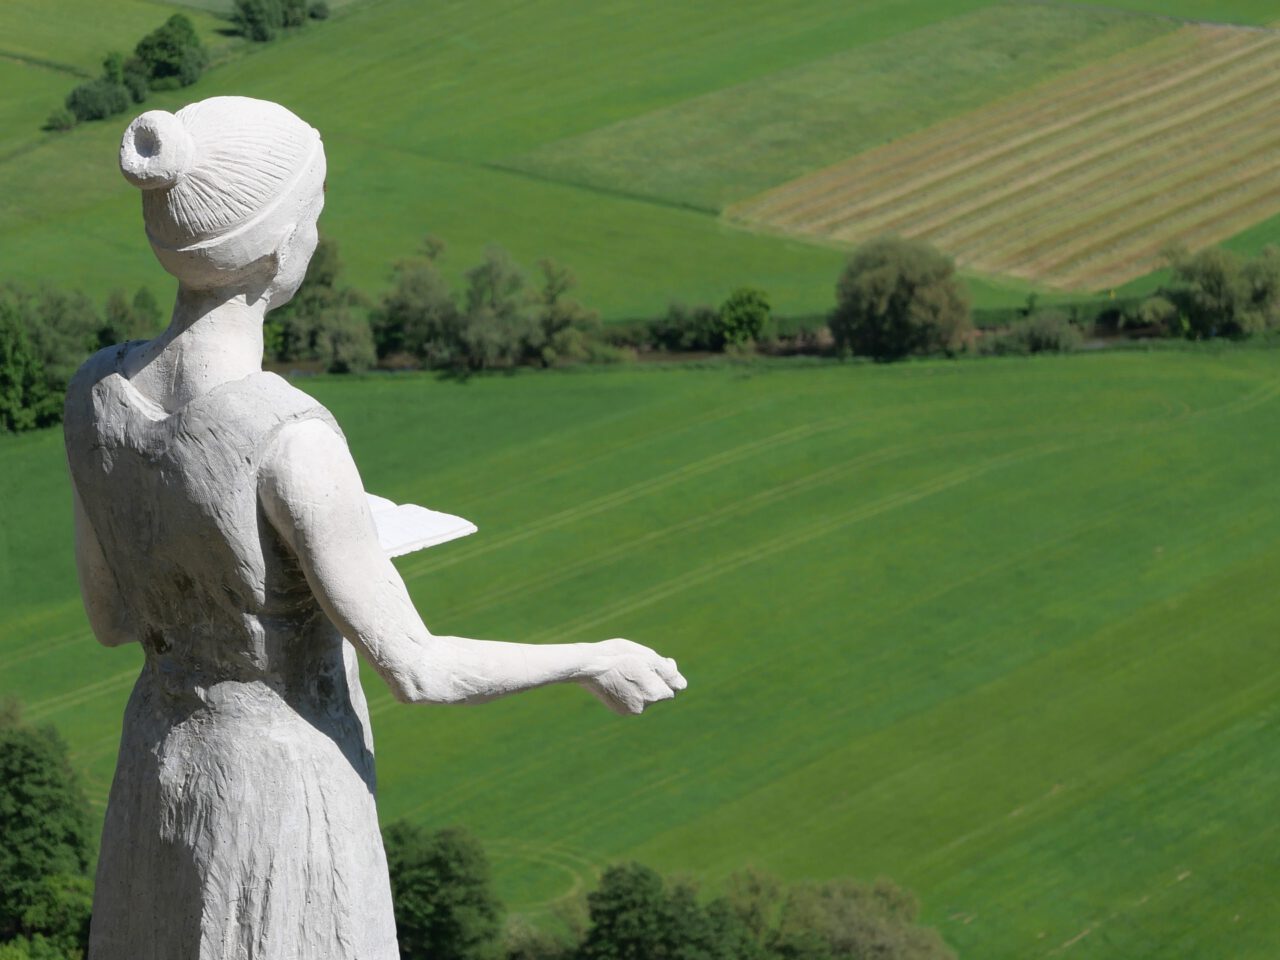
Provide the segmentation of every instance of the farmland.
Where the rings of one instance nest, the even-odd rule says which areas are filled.
[[[587,881],[603,863],[630,856],[715,883],[749,861],[790,876],[891,875],[923,896],[927,915],[967,957],[1042,957],[1086,931],[1072,956],[1270,957],[1279,836],[1271,810],[1279,783],[1274,582],[1280,570],[1280,504],[1274,494],[1280,362],[1272,351],[1233,350],[873,367],[788,365],[568,373],[447,383],[411,377],[307,381],[343,424],[370,490],[455,511],[479,523],[476,537],[397,561],[428,623],[437,631],[542,641],[632,636],[676,655],[692,684],[685,697],[634,722],[611,717],[578,690],[549,690],[477,709],[398,707],[374,676],[366,679],[378,742],[382,815],[472,826],[494,855],[503,892],[518,910],[533,911]],[[101,805],[112,766],[121,708],[138,663],[136,650],[100,650],[87,635],[74,590],[65,470],[57,431],[3,440],[0,692],[22,694],[33,718],[58,724]]]
[[[1158,268],[1163,247],[1176,240],[1195,250],[1224,240],[1263,218],[1280,212],[1280,138],[1267,121],[1280,103],[1280,33],[1218,26],[1186,26],[1169,36],[1109,60],[798,179],[737,206],[730,214],[747,223],[854,244],[887,232],[928,239],[973,270],[1077,289],[1112,287]]]
[[[829,238],[742,229],[723,211],[825,167],[992,108],[1028,89],[1051,89],[1077,72],[1174,41],[1180,24],[1164,14],[1259,24],[1280,17],[1280,5],[1259,3],[1086,5],[882,0],[854,5],[817,0],[739,4],[605,4],[584,18],[574,0],[424,6],[405,0],[345,4],[325,23],[265,48],[247,49],[212,12],[228,6],[214,0],[183,7],[136,1],[113,5],[109,19],[86,0],[61,0],[67,26],[52,29],[41,5],[25,0],[0,10],[0,257],[8,279],[81,287],[94,297],[147,284],[164,301],[168,284],[151,262],[137,220],[137,197],[112,164],[121,122],[109,121],[59,135],[42,132],[38,125],[78,78],[93,74],[108,49],[125,49],[169,10],[188,9],[219,64],[194,89],[155,95],[148,106],[174,109],[191,98],[236,92],[278,99],[323,130],[330,161],[330,195],[322,229],[340,244],[349,281],[373,295],[387,282],[389,266],[434,232],[450,245],[444,268],[456,277],[496,242],[527,264],[547,255],[571,266],[580,281],[580,297],[609,319],[655,315],[671,301],[717,302],[738,285],[763,286],[782,313],[809,314],[826,311],[846,246]],[[1012,272],[968,272],[978,305],[1020,303],[1031,290],[1052,291]],[[1274,235],[1266,226],[1245,235],[1254,247]]]

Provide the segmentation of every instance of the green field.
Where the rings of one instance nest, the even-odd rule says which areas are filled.
[[[1280,833],[1272,810],[1280,782],[1280,674],[1273,655],[1280,553],[1279,353],[1204,349],[1033,360],[873,365],[786,364],[593,371],[441,382],[418,376],[303,381],[342,421],[369,489],[473,517],[480,534],[397,562],[429,624],[438,631],[541,641],[630,636],[676,655],[692,685],[686,695],[637,721],[611,717],[579,690],[551,690],[480,708],[416,709],[396,705],[374,677],[366,681],[377,733],[383,817],[470,825],[493,853],[503,894],[518,910],[533,911],[587,882],[599,865],[628,856],[714,883],[749,862],[795,877],[889,875],[922,895],[927,916],[966,957],[1045,957],[1075,938],[1069,956],[1272,958]],[[76,597],[61,437],[54,431],[0,440],[0,693],[23,696],[33,718],[58,724],[100,805],[138,651],[101,649],[88,637]]]
[[[825,311],[845,251],[839,247],[755,234],[723,222],[720,207],[849,154],[1162,35],[1177,25],[1156,15],[1086,5],[876,0],[753,0],[747,4],[353,1],[328,22],[259,50],[221,34],[214,1],[190,8],[221,63],[192,90],[159,95],[148,105],[174,109],[191,98],[236,92],[281,100],[323,130],[331,162],[329,206],[321,227],[340,244],[352,282],[375,293],[393,261],[411,253],[428,231],[447,239],[452,250],[446,266],[458,274],[498,242],[526,263],[550,255],[575,269],[582,299],[609,319],[655,315],[673,299],[715,303],[735,286],[767,289],[783,313]],[[169,289],[157,279],[137,219],[137,195],[114,170],[121,119],[48,135],[37,128],[77,77],[56,65],[91,74],[107,49],[125,49],[178,5],[130,0],[106,8],[89,0],[58,0],[60,28],[45,14],[46,4],[23,0],[0,6],[0,260],[5,278],[80,287],[95,296],[148,283],[163,300]],[[1164,4],[1153,12],[1259,23],[1280,17],[1280,3]],[[1029,288],[1007,279],[974,277],[979,306],[1021,302]]]

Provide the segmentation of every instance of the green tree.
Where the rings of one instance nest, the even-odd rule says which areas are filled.
[[[467,369],[477,370],[514,365],[525,355],[530,343],[536,340],[537,320],[526,287],[525,275],[505,251],[495,246],[486,250],[482,262],[465,274],[464,308],[460,330],[460,360]]]
[[[392,360],[404,356],[413,357],[428,368],[448,367],[461,362],[461,313],[452,290],[439,269],[438,262],[443,254],[443,244],[434,238],[427,238],[419,255],[399,262],[393,269],[393,286],[384,296],[372,319],[374,341],[379,358]]]
[[[12,284],[0,285],[0,422],[8,430],[24,430],[56,423],[60,419],[63,394],[69,378],[97,344],[99,321],[89,301],[79,294],[70,295],[44,289],[38,296]]]
[[[45,370],[18,317],[6,309],[4,300],[0,298],[0,428],[14,432],[29,430],[57,423],[61,413],[61,399],[50,387]]]
[[[721,338],[725,344],[741,346],[761,340],[770,326],[771,314],[770,302],[766,292],[756,288],[744,287],[734,291],[720,307],[718,316]]]
[[[534,327],[527,350],[528,358],[546,367],[559,363],[585,360],[590,356],[599,339],[600,323],[598,315],[567,295],[576,285],[576,280],[570,271],[551,260],[539,260],[539,269],[542,275],[542,284],[537,294]]]
[[[265,42],[273,40],[284,26],[284,13],[280,0],[235,0],[232,19],[240,33],[248,39],[257,42]]]
[[[0,724],[0,941],[21,937],[46,939],[66,952],[81,951],[86,947],[91,894],[87,874],[91,853],[88,807],[77,778],[68,761],[65,743],[52,728],[35,729],[8,715]]]
[[[502,907],[492,891],[488,862],[478,841],[461,829],[449,828],[431,832],[403,821],[387,826],[384,833],[401,957],[405,960],[495,960],[500,954]]]
[[[893,361],[912,354],[950,353],[960,349],[971,324],[966,293],[955,273],[953,262],[928,244],[894,237],[884,237],[866,243],[854,253],[836,285],[836,306],[828,322],[838,350]]]
[[[192,21],[185,14],[178,13],[171,16],[164,24],[142,38],[135,47],[134,56],[151,88],[159,90],[191,85],[199,78],[208,62],[208,54],[199,39]]]
[[[954,960],[954,955],[934,930],[917,925],[918,903],[910,893],[883,879],[869,885],[850,880],[837,880],[824,883],[801,883],[789,889],[782,904],[776,927],[770,936],[771,952],[785,960],[861,960],[871,956],[883,960]]]
[[[1138,318],[1165,325],[1172,332],[1196,339],[1219,337],[1243,337],[1280,326],[1280,249],[1269,246],[1255,257],[1246,259],[1231,251],[1214,247],[1191,253],[1178,247],[1166,251],[1173,281],[1142,305]]]
[[[122,291],[112,291],[104,306],[102,325],[97,332],[97,346],[104,347],[133,340],[148,339],[159,333],[161,313],[155,298],[146,287],[139,289],[131,299],[127,298]]]
[[[66,99],[65,107],[80,122],[102,119],[119,114],[127,110],[132,100],[129,90],[120,82],[105,78],[100,78],[80,85],[73,89]]]
[[[694,888],[683,884],[668,886],[655,870],[633,863],[611,867],[604,872],[597,890],[588,895],[589,926],[579,949],[580,960],[752,960],[760,954],[740,919],[726,902],[718,899],[705,907],[699,903]]]

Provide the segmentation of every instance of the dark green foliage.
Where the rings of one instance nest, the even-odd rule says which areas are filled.
[[[364,297],[352,288],[337,285],[342,266],[336,243],[326,238],[321,238],[310,262],[302,284],[291,300],[268,315],[264,331],[266,354],[277,362],[319,361],[328,372],[349,372],[369,369],[376,360],[373,335],[368,320],[368,307]]]
[[[719,316],[720,337],[726,345],[743,345],[761,340],[770,326],[771,309],[767,292],[756,288],[746,287],[735,290],[720,307]]]
[[[860,960],[871,957],[887,960],[954,960],[954,955],[933,929],[917,926],[918,904],[912,895],[884,879],[870,885],[850,880],[837,880],[824,883],[803,883],[790,888],[783,899],[775,928],[768,933],[771,953],[781,960]]]
[[[989,333],[977,341],[978,352],[983,355],[1027,355],[1039,353],[1055,353],[1072,352],[1079,349],[1083,341],[1083,335],[1079,327],[1069,321],[1064,314],[1054,311],[1046,311],[1033,314],[1006,331]]]
[[[665,315],[649,324],[647,334],[650,345],[670,351],[697,351],[718,352],[724,348],[719,312],[715,308],[707,306],[688,307],[678,303],[672,303]]]
[[[80,85],[73,89],[65,101],[65,107],[80,122],[102,119],[121,113],[127,110],[132,100],[129,90],[123,83],[104,78],[100,78]]]
[[[143,37],[135,48],[134,54],[137,64],[135,71],[149,82],[152,89],[165,89],[190,85],[196,82],[207,64],[208,56],[197,35],[194,26],[189,18],[180,13],[173,15],[160,27]]]
[[[535,306],[535,325],[532,337],[526,349],[526,356],[545,367],[564,362],[577,362],[590,358],[596,350],[601,327],[598,315],[567,295],[577,283],[569,270],[550,260],[539,260],[539,268],[542,274],[542,284],[537,294]]]
[[[131,57],[123,64],[122,82],[134,103],[139,104],[145,102],[149,94],[151,86],[145,66],[137,57]]]
[[[465,274],[464,307],[459,346],[467,368],[473,370],[513,366],[521,358],[524,347],[533,334],[535,322],[526,290],[524,274],[506,252],[496,247],[489,247],[481,263]]]
[[[731,877],[727,895],[701,903],[690,885],[665,883],[657,873],[637,863],[607,869],[597,890],[587,896],[590,924],[576,952],[555,952],[555,940],[521,936],[512,945],[509,960],[555,960],[572,955],[578,960],[868,960],[952,960],[953,955],[933,930],[917,926],[918,906],[912,895],[885,880],[869,885],[849,880],[798,884],[786,889],[775,878],[751,871]]]
[[[295,28],[303,26],[308,18],[308,13],[306,0],[281,0],[281,9],[282,25],[287,28]]]
[[[0,960],[77,960],[84,955],[81,950],[67,951],[55,941],[37,934],[32,937],[19,937],[5,943],[0,943]]]
[[[324,20],[329,18],[330,14],[330,8],[328,3],[323,0],[317,0],[312,3],[308,9],[308,15],[311,19],[318,20]]]
[[[568,270],[545,259],[538,264],[543,278],[539,289],[530,290],[524,273],[506,252],[494,246],[487,250],[481,263],[465,273],[465,287],[459,299],[437,268],[443,245],[430,239],[420,255],[395,265],[392,289],[385,294],[372,322],[378,355],[393,366],[410,356],[427,368],[475,371],[529,364],[545,366],[604,357],[598,317],[569,296],[575,282]]]
[[[68,380],[88,354],[97,347],[100,322],[91,304],[80,294],[70,295],[46,289],[37,295],[13,285],[2,285],[0,289],[0,393],[3,409],[0,420],[8,430],[25,430],[57,422],[61,414],[62,397]]]
[[[892,361],[913,354],[953,353],[961,347],[970,325],[967,295],[955,273],[953,262],[928,244],[887,236],[864,244],[852,257],[837,284],[836,306],[828,323],[838,351]]]
[[[75,116],[70,110],[63,108],[51,112],[44,125],[44,129],[54,131],[64,131],[72,129],[76,124],[77,121]]]
[[[162,327],[160,310],[151,292],[146,288],[140,288],[130,300],[120,291],[115,291],[109,296],[104,308],[103,323],[96,335],[99,348],[132,340],[148,339],[159,333]]]
[[[283,11],[280,0],[235,0],[232,19],[241,34],[251,41],[263,42],[272,41],[283,27],[284,21]]]
[[[68,761],[65,743],[52,728],[35,729],[9,717],[0,722],[0,941],[40,935],[67,953],[85,949],[91,896],[87,873],[91,857],[89,813],[80,785]]]
[[[275,39],[282,30],[301,27],[307,22],[309,12],[306,0],[236,0],[232,18],[241,34],[252,41],[265,42]],[[324,15],[328,12],[326,7]]]
[[[19,317],[7,308],[6,300],[0,297],[0,428],[15,432],[51,425],[59,420],[61,413],[61,397],[50,386],[47,375]]]
[[[428,368],[447,367],[454,364],[461,320],[460,312],[451,288],[438,269],[437,262],[443,249],[439,242],[428,240],[419,256],[397,263],[393,269],[393,288],[383,296],[379,309],[372,318],[373,333],[378,356],[385,359],[407,356],[414,358]]]
[[[1139,314],[1140,319],[1194,339],[1221,337],[1240,338],[1280,327],[1280,249],[1269,246],[1254,258],[1244,259],[1232,251],[1214,247],[1191,254],[1179,248],[1166,253],[1174,281],[1144,304]]]
[[[488,864],[480,844],[462,829],[451,828],[430,832],[403,821],[387,827],[384,834],[402,960],[495,960],[500,954],[502,908],[492,891]]]
[[[706,907],[699,903],[693,888],[683,884],[667,885],[655,871],[635,863],[608,868],[601,877],[599,888],[588,896],[590,924],[577,955],[583,960],[748,960],[755,954],[741,922],[723,902],[717,901]]]

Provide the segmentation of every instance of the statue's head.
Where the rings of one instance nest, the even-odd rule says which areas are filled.
[[[149,240],[161,264],[187,288],[199,290],[248,289],[265,298],[271,308],[289,300],[301,282],[317,241],[316,224],[323,202],[326,165],[320,134],[286,108],[271,102],[241,97],[214,97],[185,107],[174,114],[154,109],[136,118],[127,128],[120,147],[120,166],[126,178],[142,190],[144,219]]]

